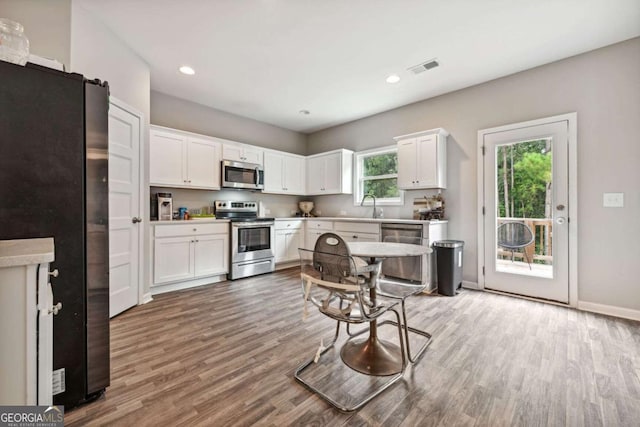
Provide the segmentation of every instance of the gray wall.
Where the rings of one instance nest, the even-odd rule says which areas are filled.
[[[640,37],[567,59],[312,134],[308,137],[308,153],[312,154],[342,147],[358,150],[389,145],[395,136],[441,126],[451,133],[448,142],[448,188],[444,193],[447,204],[450,237],[466,241],[465,251],[464,280],[477,282],[477,132],[481,129],[556,115],[574,111],[578,113],[578,178],[579,300],[640,310],[640,290],[635,266],[640,258],[640,190],[640,142]],[[352,201],[350,197],[325,197],[314,198],[323,215],[335,215]],[[602,192],[625,192],[625,207],[621,209],[602,208]],[[411,210],[406,207],[398,212],[408,214]],[[412,194],[404,201],[411,204]]]
[[[71,0],[0,0],[0,17],[7,18],[21,23],[25,29],[25,34],[30,40],[30,53],[40,56],[57,60],[65,65],[66,69],[69,69],[70,63],[71,6]]]
[[[306,142],[306,135],[293,131],[218,110],[152,90],[151,95],[151,123],[158,125],[236,141],[268,148],[304,155],[307,149]]]

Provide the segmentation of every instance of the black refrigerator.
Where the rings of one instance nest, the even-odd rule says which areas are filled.
[[[108,187],[108,85],[97,80],[87,80],[82,75],[58,71],[30,64],[24,67],[0,61],[0,240],[30,238],[54,237],[55,259],[50,268],[59,270],[59,277],[50,277],[55,303],[62,302],[62,307],[53,322],[54,403],[70,408],[102,394],[110,381],[109,336]]]

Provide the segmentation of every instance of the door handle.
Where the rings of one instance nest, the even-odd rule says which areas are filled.
[[[132,223],[134,223],[134,224],[142,222],[142,218],[140,217],[133,217],[132,219]]]
[[[563,211],[565,209],[565,205],[561,204],[557,205],[556,209],[560,211]]]
[[[556,223],[560,225],[564,224],[566,222],[566,218],[564,217],[559,217],[556,219]]]

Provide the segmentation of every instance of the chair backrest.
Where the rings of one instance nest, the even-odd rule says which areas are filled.
[[[313,259],[314,267],[320,273],[323,280],[332,281],[341,283],[355,271],[354,263],[347,245],[345,241],[339,236],[333,233],[323,233],[317,240],[314,249]]]
[[[498,245],[510,249],[516,249],[525,247],[531,244],[534,239],[532,231],[525,223],[512,221],[513,222],[506,222],[499,225],[497,231]]]

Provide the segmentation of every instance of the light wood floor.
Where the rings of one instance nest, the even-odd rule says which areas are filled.
[[[295,368],[314,353],[322,337],[330,340],[335,323],[315,312],[302,323],[302,298],[296,268],[278,273],[156,296],[152,303],[132,309],[111,321],[111,385],[101,399],[66,413],[66,425],[176,425],[305,425],[343,425],[428,426],[432,425],[525,426],[637,426],[640,421],[640,323],[587,313],[552,305],[488,293],[467,291],[456,297],[420,296],[408,301],[409,322],[426,326],[435,338],[419,364],[407,370],[404,379],[356,413],[344,414],[337,411],[292,379]]]

